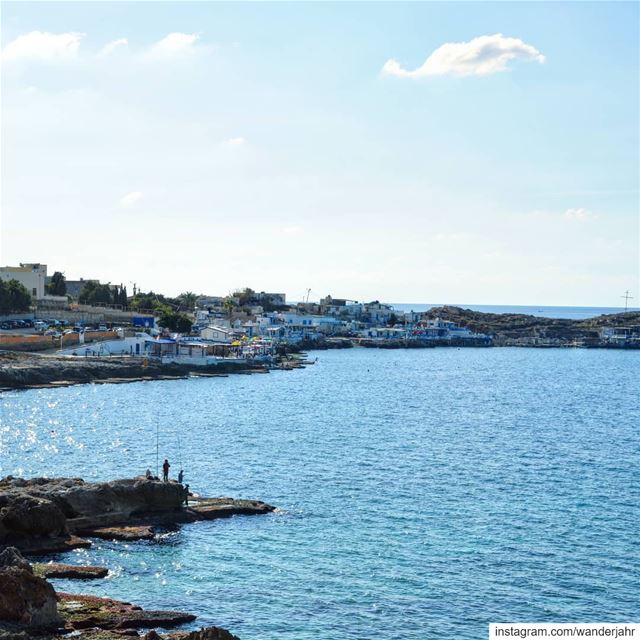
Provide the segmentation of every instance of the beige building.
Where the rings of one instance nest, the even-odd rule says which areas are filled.
[[[20,263],[20,267],[12,267],[10,266],[0,267],[0,279],[7,281],[14,279],[21,283],[28,291],[34,300],[43,299],[45,296],[45,288],[47,273],[47,265],[36,263]]]
[[[233,339],[233,333],[231,329],[217,326],[209,326],[201,330],[200,335],[203,339],[218,342],[232,343]]]

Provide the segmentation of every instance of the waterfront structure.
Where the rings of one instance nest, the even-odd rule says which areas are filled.
[[[205,340],[209,340],[218,342],[229,343],[233,342],[233,332],[230,328],[212,325],[206,327],[200,331],[200,336]]]
[[[632,325],[634,326],[622,327],[604,327],[600,329],[599,334],[600,340],[610,345],[621,346],[635,346],[640,345],[640,325]]]

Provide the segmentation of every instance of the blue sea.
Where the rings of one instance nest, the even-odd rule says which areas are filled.
[[[446,303],[451,306],[455,306],[485,313],[506,314],[521,314],[552,318],[560,318],[578,320],[595,317],[605,314],[614,314],[626,312],[624,307],[590,307],[568,306],[548,306],[500,305],[474,305],[459,303]],[[434,304],[428,303],[394,303],[394,308],[404,312],[411,311],[419,312],[428,310],[432,308],[444,306],[443,303]],[[639,311],[637,307],[629,307],[627,311]]]
[[[56,580],[59,589],[109,595],[148,607],[187,610],[199,615],[196,625],[213,624],[228,628],[243,640],[311,640],[337,638],[360,640],[486,639],[489,622],[534,621],[640,621],[640,411],[640,353],[629,351],[565,349],[439,349],[384,351],[360,349],[309,353],[318,363],[301,370],[260,375],[107,385],[90,385],[6,393],[1,396],[0,474],[72,476],[103,480],[140,474],[156,465],[156,429],[162,458],[168,457],[175,472],[182,466],[192,489],[205,494],[262,499],[280,507],[274,515],[235,518],[183,526],[150,542],[124,543],[97,541],[93,548],[58,556],[68,562],[104,564],[112,571],[109,579],[84,583]]]

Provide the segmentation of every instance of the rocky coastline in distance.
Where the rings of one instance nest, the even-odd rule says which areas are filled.
[[[426,318],[450,321],[477,334],[485,335],[488,339],[373,339],[350,336],[328,337],[322,340],[305,340],[297,344],[281,345],[276,364],[252,363],[222,363],[205,367],[186,364],[163,364],[138,358],[112,356],[108,358],[90,357],[77,358],[0,350],[0,390],[54,387],[91,383],[121,383],[139,381],[176,379],[192,377],[213,377],[240,374],[268,373],[271,369],[290,370],[314,363],[303,358],[306,351],[360,347],[384,349],[450,347],[509,347],[564,348],[568,347],[640,349],[640,311],[604,315],[578,320],[545,317],[522,314],[501,314],[480,312],[453,306],[431,308],[424,314]],[[614,331],[633,331],[634,339],[620,341],[602,337],[605,330]]]
[[[553,318],[525,314],[480,312],[453,306],[445,306],[429,309],[426,313],[426,317],[432,319],[438,318],[453,322],[474,332],[491,335],[491,346],[552,347],[620,348],[616,344],[604,339],[601,332],[605,329],[635,328],[640,336],[640,311],[631,311],[613,314],[606,314],[578,320],[563,318]],[[640,342],[634,347],[640,349]]]
[[[24,556],[64,552],[74,548],[91,546],[93,538],[129,540],[142,540],[155,536],[157,528],[236,515],[261,515],[274,511],[275,507],[259,501],[228,498],[189,497],[189,506],[184,505],[184,486],[174,481],[164,482],[143,477],[98,483],[86,482],[78,478],[36,478],[28,480],[8,476],[0,481],[0,640],[26,640],[32,638],[58,640],[70,636],[84,640],[115,640],[124,637],[141,637],[147,640],[238,640],[230,631],[216,627],[193,631],[181,631],[160,635],[155,628],[170,629],[195,620],[195,614],[176,611],[145,611],[136,605],[107,598],[57,592],[47,578],[61,577],[82,580],[103,578],[108,572],[102,567],[41,563],[32,566]]]

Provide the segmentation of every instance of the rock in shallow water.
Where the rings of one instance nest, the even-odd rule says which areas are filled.
[[[187,613],[174,611],[145,611],[138,606],[108,598],[103,598],[95,596],[59,593],[59,611],[65,622],[65,626],[69,629],[77,630],[95,627],[108,630],[121,629],[147,628],[157,626],[167,628],[195,620],[196,616]]]
[[[59,563],[38,563],[33,565],[34,574],[42,578],[76,579],[97,579],[106,577],[108,573],[107,567],[93,566],[72,565]]]
[[[228,630],[217,627],[208,627],[198,631],[173,633],[164,636],[164,640],[240,640],[238,637],[232,634]],[[157,637],[148,638],[148,633],[144,640],[157,640]]]

